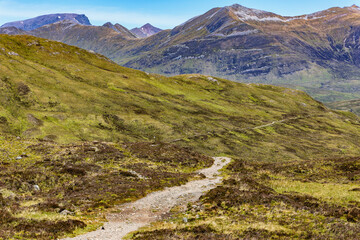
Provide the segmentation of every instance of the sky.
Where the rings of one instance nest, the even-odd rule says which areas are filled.
[[[195,16],[198,16],[215,7],[220,7],[229,6],[236,3],[246,7],[269,11],[286,16],[293,16],[311,13],[336,6],[341,7],[354,5],[360,5],[360,0],[260,0],[116,0],[63,0],[59,1],[41,0],[0,0],[0,25],[7,22],[21,20],[51,13],[74,13],[85,14],[93,25],[101,25],[106,22],[119,23],[128,28],[138,27],[148,23],[163,29],[167,29],[172,28],[182,23]]]

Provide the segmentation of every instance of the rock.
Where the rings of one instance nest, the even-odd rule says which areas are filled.
[[[212,77],[208,77],[207,79],[209,79],[207,80],[218,84],[219,86],[219,84],[218,80],[217,80]]]
[[[188,218],[184,217],[183,220],[184,223],[188,223]]]
[[[8,55],[15,56],[19,56],[19,54],[15,52],[11,51],[12,52],[8,52]]]
[[[66,210],[64,210],[59,213],[62,215],[66,215],[64,216],[70,215],[74,215],[74,213],[70,211]]]
[[[100,150],[96,147],[92,147],[91,146],[90,151],[99,152]]]
[[[102,225],[101,230],[105,230],[104,225],[103,227]]]
[[[53,142],[54,141],[58,138],[56,135],[47,135],[42,139],[45,141]]]
[[[33,115],[32,114],[28,114],[27,117],[28,121],[32,124],[37,126],[41,126],[43,125],[43,121],[37,118]]]
[[[27,158],[28,156],[28,155],[24,153],[21,155],[16,157],[16,160],[20,160],[24,158]]]
[[[33,185],[33,189],[36,191],[40,191],[41,190],[39,186],[37,185]]]

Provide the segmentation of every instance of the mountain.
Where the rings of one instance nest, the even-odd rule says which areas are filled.
[[[141,38],[145,38],[153,35],[157,33],[162,31],[162,29],[157,28],[148,23],[143,26],[139,28],[136,28],[129,30],[138,37]]]
[[[175,28],[119,50],[119,56],[111,58],[123,65],[151,72],[166,74],[202,73],[222,77],[241,82],[258,82],[295,87],[299,87],[306,90],[318,99],[324,101],[332,101],[340,99],[349,99],[359,97],[359,61],[358,42],[360,12],[359,8],[355,6],[344,8],[334,8],[313,14],[294,17],[285,17],[271,13],[243,7],[239,5],[234,5],[229,7],[214,9]]]
[[[81,14],[71,14],[63,13],[61,14],[52,14],[44,15],[29,19],[25,20],[6,23],[1,26],[1,28],[6,27],[15,27],[22,30],[29,31],[36,29],[45,25],[51,24],[56,22],[65,20],[69,20],[75,23],[85,25],[91,25],[89,20],[85,15]]]
[[[120,34],[124,36],[127,36],[129,38],[137,38],[137,37],[134,33],[123,26],[117,23],[114,26],[112,23],[108,22],[103,25],[105,27],[106,27],[110,28],[114,30]]]
[[[359,213],[357,189],[359,183],[360,119],[352,113],[331,110],[302,91],[261,84],[243,84],[205,75],[193,74],[170,77],[148,73],[120,66],[102,55],[58,42],[31,36],[19,36],[1,35],[0,40],[0,160],[0,239],[56,239],[67,234],[95,230],[104,222],[103,213],[112,211],[113,206],[141,198],[150,192],[202,178],[195,170],[213,164],[209,156],[228,156],[234,159],[224,172],[226,180],[197,203],[189,204],[185,216],[172,215],[176,220],[172,225],[160,223],[149,227],[161,226],[158,231],[143,231],[133,236],[139,239],[171,239],[173,235],[180,239],[227,239],[256,238],[267,239],[273,237],[320,239],[338,238],[357,239]],[[64,22],[47,26],[63,28]],[[184,218],[195,225],[184,226]],[[100,27],[105,31],[117,32],[107,27]]]
[[[328,102],[360,98],[360,64],[359,57],[360,9],[356,6],[341,8],[332,8],[311,14],[292,17],[288,17],[264,11],[247,8],[236,4],[231,6],[220,8],[215,8],[178,26],[171,30],[165,30],[146,38],[139,39],[111,34],[107,36],[79,30],[85,26],[72,25],[60,34],[56,30],[53,34],[50,27],[39,28],[26,33],[41,37],[56,40],[100,53],[125,66],[155,73],[170,75],[196,73],[211,75],[242,82],[257,82],[296,88],[306,91],[318,100]]]
[[[131,39],[136,39],[137,37],[130,32],[130,31],[118,24],[114,25],[108,23],[103,26],[91,26],[76,24],[71,21],[65,20],[52,24],[46,25],[34,30],[27,33],[38,37],[60,41],[68,44],[75,45],[81,45],[83,48],[94,51],[99,52],[101,51],[98,49],[104,49],[108,47],[110,43],[120,46],[122,42],[127,42]]]
[[[0,34],[17,35],[23,35],[27,34],[27,32],[23,30],[19,29],[15,27],[1,27],[0,30]]]

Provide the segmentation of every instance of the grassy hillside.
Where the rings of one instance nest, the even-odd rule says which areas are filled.
[[[260,168],[255,164],[277,164],[313,162],[323,159],[355,159],[359,155],[360,125],[359,118],[351,113],[330,110],[301,91],[259,84],[242,84],[202,75],[184,75],[173,77],[166,77],[121,67],[102,56],[60,43],[28,36],[12,36],[0,35],[0,129],[1,133],[0,144],[0,210],[6,218],[0,218],[0,237],[20,236],[27,238],[46,239],[73,232],[78,233],[87,225],[86,230],[94,229],[99,222],[99,213],[117,204],[144,196],[148,192],[182,183],[199,176],[192,174],[194,170],[211,164],[210,156],[227,155],[233,157],[235,166],[227,173],[232,185],[238,186],[241,163],[246,160],[249,178],[274,188],[280,198],[284,191],[291,191],[301,183],[295,182],[285,190],[281,188],[281,176],[257,179]],[[63,216],[59,212],[68,210],[76,214]],[[214,208],[213,214],[220,217],[224,213]],[[39,225],[47,226],[43,232],[38,230]],[[299,181],[290,177],[283,181]]]
[[[0,100],[1,127],[3,131],[18,136],[58,141],[63,143],[84,140],[121,141],[171,141],[175,140],[212,154],[224,153],[232,155],[251,154],[248,150],[259,146],[259,139],[266,148],[269,160],[281,148],[280,154],[289,157],[311,157],[311,154],[322,154],[322,151],[330,151],[337,154],[358,152],[356,145],[358,128],[358,120],[354,115],[341,113],[329,110],[303,92],[288,89],[257,84],[241,84],[221,79],[198,75],[184,75],[170,78],[121,67],[101,56],[59,43],[27,36],[14,37],[2,35],[0,42],[1,61],[0,84],[2,94]],[[282,120],[287,120],[266,128],[256,130],[250,128]],[[300,133],[303,138],[293,140]],[[258,153],[253,153],[255,159],[259,158]]]

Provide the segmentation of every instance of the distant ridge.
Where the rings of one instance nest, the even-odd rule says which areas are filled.
[[[57,14],[52,14],[44,15],[33,18],[20,21],[16,21],[3,24],[0,28],[11,27],[15,27],[22,30],[29,31],[36,29],[43,26],[61,21],[68,20],[72,21],[75,23],[83,25],[91,25],[90,21],[89,21],[88,17],[83,14],[65,13],[59,13]]]

